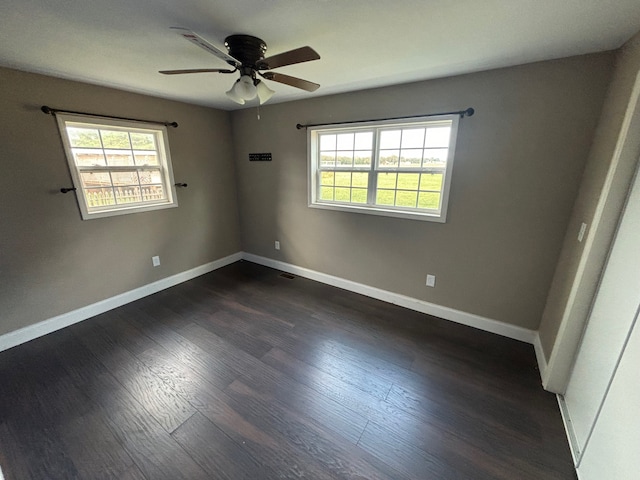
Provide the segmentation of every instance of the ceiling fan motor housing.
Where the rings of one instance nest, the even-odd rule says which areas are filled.
[[[240,61],[242,65],[239,69],[243,75],[248,75],[255,79],[255,72],[258,62],[263,59],[267,49],[266,43],[261,39],[253,36],[241,34],[229,35],[225,40],[225,45],[228,49],[229,55]]]

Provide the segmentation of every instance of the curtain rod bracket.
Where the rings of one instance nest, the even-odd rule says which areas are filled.
[[[175,122],[169,122],[153,121],[136,119],[124,117],[106,115],[96,114],[91,114],[83,112],[73,111],[69,110],[55,109],[45,105],[41,106],[41,111],[46,114],[54,116],[58,113],[66,113],[84,115],[92,115],[100,117],[121,120],[149,123],[154,124],[158,124],[170,127],[177,128],[179,123]]]

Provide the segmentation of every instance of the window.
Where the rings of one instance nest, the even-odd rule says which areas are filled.
[[[347,127],[336,125],[309,128],[310,192],[309,206],[313,207],[445,222],[458,121],[458,115],[443,116],[382,122],[371,122],[351,124]]]
[[[177,205],[169,152],[166,127],[138,122],[114,120],[97,117],[57,113],[57,119],[83,219],[89,219],[173,207]]]

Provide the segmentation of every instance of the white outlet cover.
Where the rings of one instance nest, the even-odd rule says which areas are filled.
[[[280,250],[280,243],[279,241],[275,241],[275,248],[276,250]]]
[[[152,258],[152,262],[154,267],[160,266],[160,260],[159,256],[153,256]]]
[[[430,287],[435,287],[435,282],[436,278],[435,275],[430,275],[429,273],[426,278],[426,285]]]

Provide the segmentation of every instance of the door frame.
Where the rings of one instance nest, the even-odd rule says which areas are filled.
[[[640,150],[640,82],[640,70],[636,75],[635,81],[627,107],[614,152],[583,248],[578,267],[567,302],[564,309],[559,329],[546,367],[542,373],[543,387],[547,390],[559,394],[564,394],[572,367],[577,353],[602,273],[625,202],[629,192]],[[621,190],[627,194],[621,196]]]

